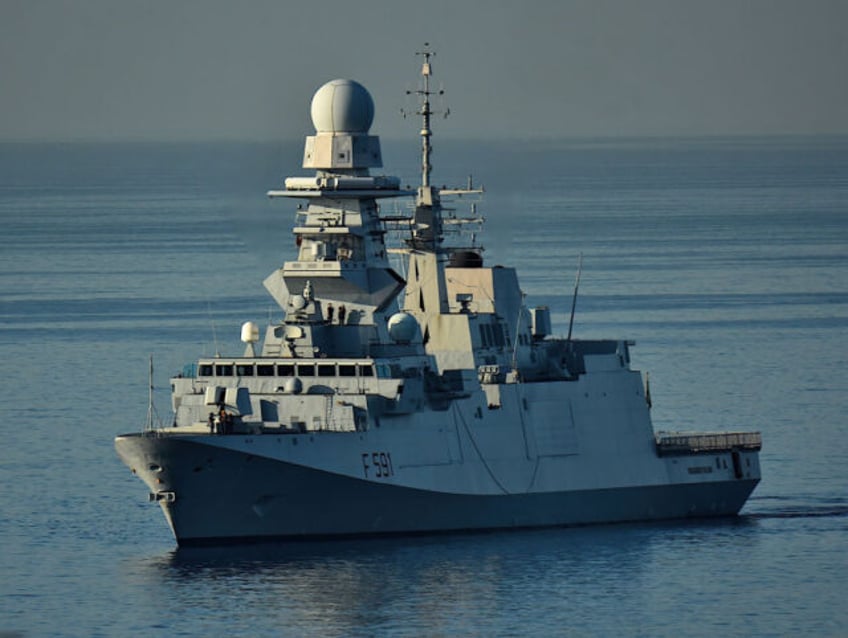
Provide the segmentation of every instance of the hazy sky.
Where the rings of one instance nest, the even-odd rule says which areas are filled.
[[[0,139],[298,139],[310,130],[308,105],[315,89],[329,79],[348,77],[364,83],[376,101],[375,133],[388,137],[410,136],[410,124],[398,116],[402,106],[413,106],[403,94],[415,85],[420,63],[413,53],[427,40],[437,52],[434,69],[452,114],[438,132],[457,137],[494,137],[848,133],[848,0],[624,0],[552,1],[458,0],[421,2],[357,0],[204,0],[0,0]]]

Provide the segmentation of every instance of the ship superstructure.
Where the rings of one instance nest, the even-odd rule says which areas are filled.
[[[375,108],[368,90],[352,80],[332,80],[316,91],[310,107],[316,135],[307,137],[302,165],[315,176],[286,178],[284,188],[268,195],[307,201],[293,230],[299,254],[265,279],[265,285],[286,315],[266,328],[260,347],[259,327],[249,321],[242,327],[243,355],[202,358],[189,372],[172,379],[174,424],[119,436],[115,446],[122,460],[146,483],[180,544],[562,525],[736,514],[759,481],[759,433],[654,433],[641,374],[630,367],[629,341],[554,338],[547,307],[527,308],[514,268],[486,267],[479,246],[447,246],[443,198],[477,189],[438,189],[430,184],[432,52],[426,49],[419,88],[422,149],[421,183],[415,191],[401,188],[399,178],[371,173],[382,166],[379,138],[369,134]],[[381,215],[380,200],[413,197],[406,238],[399,250],[405,260],[405,278],[392,267],[386,238],[390,217]]]

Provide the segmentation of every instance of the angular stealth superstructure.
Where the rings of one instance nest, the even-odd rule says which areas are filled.
[[[440,198],[445,195],[480,191],[442,191],[430,185],[430,52],[425,50],[421,88],[422,183],[416,191],[401,190],[398,178],[369,173],[382,165],[378,138],[369,134],[375,108],[366,88],[350,80],[333,80],[320,88],[311,102],[316,134],[307,138],[303,165],[316,175],[286,179],[285,189],[268,195],[307,199],[293,232],[300,252],[264,281],[286,319],[268,326],[258,354],[258,327],[249,322],[243,326],[244,356],[201,359],[190,373],[173,378],[174,425],[116,437],[119,457],[149,486],[151,500],[159,502],[179,544],[580,524],[736,514],[760,479],[758,433],[654,434],[640,372],[630,370],[629,342],[552,338],[547,308],[526,308],[514,268],[485,267],[479,246],[448,246],[444,240],[446,219]],[[386,239],[388,224],[406,224],[403,247],[406,281],[391,267]],[[415,195],[415,211],[407,217],[381,217],[378,199]]]

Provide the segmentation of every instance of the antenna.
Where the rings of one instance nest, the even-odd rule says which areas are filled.
[[[524,307],[524,300],[526,296],[523,292],[522,295],[522,302],[519,306],[513,348],[512,365],[513,371],[518,372],[517,361],[517,351],[519,343],[519,336],[521,325],[521,320]]]
[[[650,410],[652,407],[652,400],[651,396],[650,387],[649,373],[647,371],[645,374],[645,398],[647,406]]]
[[[575,315],[576,303],[582,267],[582,260],[583,256],[581,251],[578,260],[578,266],[572,302],[567,339],[568,343],[571,341],[574,315]]]
[[[435,54],[430,48],[429,42],[424,42],[424,50],[416,52],[416,55],[422,56],[423,60],[421,73],[423,80],[421,88],[413,91],[407,90],[407,95],[414,93],[422,97],[422,102],[415,114],[422,116],[422,127],[420,133],[422,140],[422,187],[430,187],[429,177],[432,170],[430,159],[432,148],[430,141],[432,131],[430,126],[431,116],[437,112],[431,109],[430,95],[443,95],[445,90],[430,91],[430,77],[432,73],[432,68],[430,60]],[[444,111],[445,118],[449,115],[449,109]]]
[[[154,404],[154,393],[153,370],[153,357],[152,353],[149,357],[149,372],[148,385],[149,389],[148,404],[148,409],[146,421],[144,429],[147,432],[153,432],[156,428],[157,424],[161,428],[161,419],[159,416]]]
[[[217,337],[216,327],[213,318],[211,310],[211,304],[207,299],[207,312],[209,316],[209,320],[213,334],[213,339],[215,350],[215,357],[220,358],[221,354],[220,353]]]

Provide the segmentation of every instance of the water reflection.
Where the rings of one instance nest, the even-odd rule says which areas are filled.
[[[349,635],[382,632],[421,634],[520,632],[549,629],[552,621],[565,624],[590,620],[585,601],[638,591],[657,563],[668,559],[668,549],[703,540],[706,524],[678,523],[664,525],[633,525],[448,536],[183,549],[142,561],[137,571],[146,582],[148,595],[164,597],[150,602],[158,608],[174,607],[207,619],[226,612],[229,622],[257,623],[293,634],[319,630],[326,635]],[[730,543],[746,543],[744,527],[756,524],[739,519],[712,524]],[[558,602],[545,611],[535,607],[537,601]],[[221,600],[236,602],[222,612]]]

